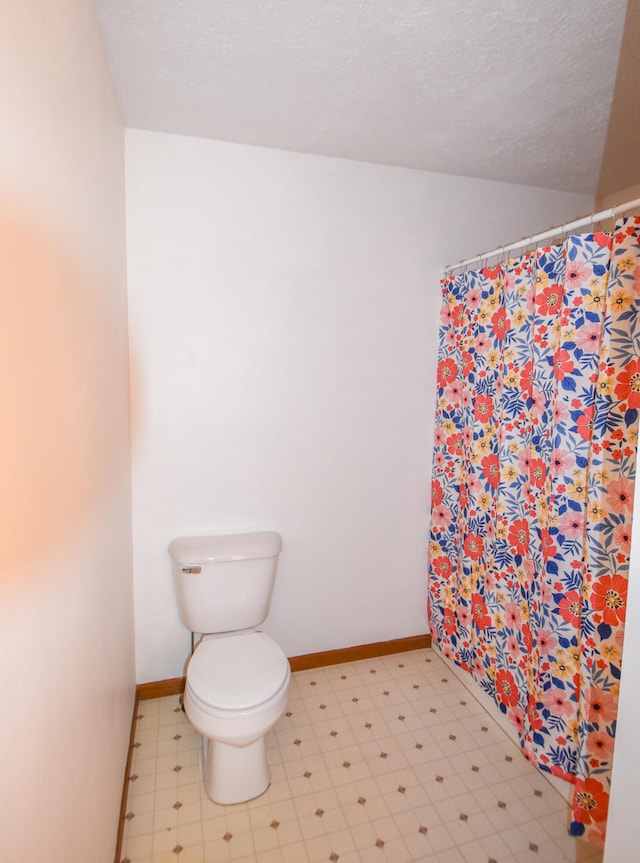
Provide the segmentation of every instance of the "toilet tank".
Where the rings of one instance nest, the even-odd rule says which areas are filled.
[[[179,538],[172,541],[169,546],[178,610],[181,621],[190,631],[200,633],[221,633],[256,627],[264,621],[268,614],[275,580],[278,558],[283,544],[280,535],[273,531]]]

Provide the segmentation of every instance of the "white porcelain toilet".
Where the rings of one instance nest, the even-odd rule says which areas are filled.
[[[269,610],[282,542],[278,532],[262,532],[175,539],[169,545],[177,603],[181,621],[191,632],[203,634],[188,664],[184,700],[185,712],[192,725],[203,737],[206,750],[204,780],[208,796],[215,802],[223,804],[238,803],[260,796],[270,785],[270,773],[266,757],[265,735],[285,711],[290,680],[290,665],[282,649],[264,633],[256,629],[266,618]]]

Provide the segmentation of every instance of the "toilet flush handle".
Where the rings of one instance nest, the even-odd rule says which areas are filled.
[[[192,566],[190,567],[183,567],[182,569],[182,573],[195,574],[201,573],[201,567],[199,566]]]

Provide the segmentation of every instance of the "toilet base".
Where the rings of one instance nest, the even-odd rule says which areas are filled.
[[[248,801],[263,794],[270,785],[271,777],[266,755],[265,739],[264,735],[254,742],[242,747],[232,746],[222,742],[204,738],[205,751],[204,774],[204,783],[207,794],[213,802],[226,805]]]

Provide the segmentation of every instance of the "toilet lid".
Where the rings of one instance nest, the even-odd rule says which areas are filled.
[[[190,661],[188,669],[188,682],[195,695],[204,702],[223,709],[238,710],[254,707],[272,698],[285,681],[289,668],[288,660],[279,646],[263,632],[251,632],[238,635],[207,639],[199,644]]]

